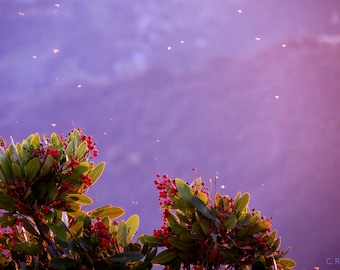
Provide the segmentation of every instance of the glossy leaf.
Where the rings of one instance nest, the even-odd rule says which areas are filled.
[[[123,215],[125,211],[121,208],[116,206],[107,205],[107,206],[100,207],[90,211],[89,216],[92,218],[100,217],[101,218],[107,216],[111,219],[116,218],[117,218]]]
[[[207,207],[200,199],[195,196],[194,195],[191,199],[194,205],[198,210],[201,213],[206,217],[209,219],[213,220],[218,221],[216,217],[212,215],[210,211]]]
[[[184,202],[184,203],[188,204],[192,204],[192,200],[191,199],[193,195],[190,189],[186,183],[182,180],[178,178],[175,179],[176,186],[181,197]]]

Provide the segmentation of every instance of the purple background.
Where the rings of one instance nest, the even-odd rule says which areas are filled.
[[[237,191],[251,192],[251,207],[261,210],[263,215],[273,216],[273,226],[282,237],[283,249],[291,245],[293,249],[289,256],[298,262],[297,269],[340,269],[336,261],[340,256],[340,198],[339,193],[340,169],[340,2],[336,0],[281,1],[265,0],[205,1],[201,0],[145,1],[103,0],[99,1],[1,0],[0,5],[0,116],[1,122],[0,133],[8,142],[10,136],[19,142],[31,133],[70,132],[73,120],[77,127],[81,127],[97,141],[100,156],[96,161],[107,161],[106,169],[101,179],[89,192],[96,205],[112,204],[126,208],[124,219],[136,212],[141,218],[139,233],[152,233],[161,223],[157,192],[153,185],[154,175],[166,173],[171,177],[179,177],[189,182],[194,178],[193,165],[206,182],[217,177],[216,187],[218,191],[234,196]]]

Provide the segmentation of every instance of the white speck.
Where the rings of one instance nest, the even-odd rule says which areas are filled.
[[[279,99],[280,98],[277,94],[275,97],[275,99]]]
[[[57,54],[58,52],[59,54],[59,50],[57,49],[53,49],[53,53]]]
[[[130,202],[133,204],[139,204],[137,203],[139,202],[135,201]]]
[[[33,55],[32,58],[35,59],[38,57],[35,55]]]
[[[19,17],[20,16],[24,16],[25,14],[22,12],[18,12]]]
[[[241,14],[242,12],[241,8],[240,10],[239,8],[237,12]]]
[[[161,141],[158,139],[155,141],[158,143]]]
[[[102,134],[107,135],[107,133],[105,132]]]
[[[51,126],[54,127],[56,126],[56,123],[51,123]]]
[[[224,189],[225,187],[225,185],[221,185],[221,188]]]
[[[110,120],[111,122],[113,119],[113,117],[111,117]]]
[[[52,6],[57,7],[58,7],[59,9],[60,5],[61,4],[55,4]]]
[[[284,48],[286,48],[288,46],[285,44],[280,45]]]
[[[154,160],[157,160],[159,158],[155,157],[154,156]]]
[[[262,39],[259,37],[255,37],[256,42],[257,41],[260,41]]]
[[[264,183],[262,183],[261,185],[263,188],[264,184]]]
[[[184,44],[184,40],[181,40],[180,43],[183,44]]]
[[[83,85],[79,84],[78,83],[77,88],[82,88],[82,86]]]
[[[169,51],[173,48],[171,46],[168,46],[167,50]]]

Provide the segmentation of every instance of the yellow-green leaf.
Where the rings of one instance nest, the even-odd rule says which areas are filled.
[[[40,138],[38,133],[35,133],[32,138],[31,143],[32,146],[36,149],[40,146],[41,142]]]
[[[68,196],[67,194],[66,200],[71,199],[71,200],[76,202],[80,204],[86,204],[84,205],[92,204],[92,199],[89,197],[85,195],[79,194],[69,194]]]
[[[135,234],[138,228],[139,224],[139,219],[138,215],[131,215],[126,222],[127,232],[127,241],[129,242]]]
[[[101,218],[107,216],[111,219],[116,218],[117,218],[123,215],[125,211],[121,208],[116,206],[107,205],[105,206],[94,209],[91,212],[90,210],[89,216],[92,218],[100,217]]]
[[[235,199],[235,207],[236,211],[241,212],[246,208],[249,202],[250,198],[250,194],[246,192],[247,193],[245,193],[239,198]]]
[[[89,174],[90,178],[91,176],[92,182],[93,183],[95,183],[99,177],[100,177],[103,172],[105,166],[105,162],[100,162],[102,163],[97,164],[92,170]]]
[[[283,258],[278,261],[278,265],[280,265],[284,267],[284,269],[291,269],[296,267],[296,264],[294,260],[286,258]]]

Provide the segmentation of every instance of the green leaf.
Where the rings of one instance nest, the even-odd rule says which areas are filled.
[[[127,244],[127,227],[124,221],[122,219],[118,224],[118,236],[117,234],[118,239],[118,243],[119,247],[125,247]]]
[[[17,210],[17,209],[15,205],[15,199],[7,194],[4,194],[0,195],[0,209],[6,210],[10,211]]]
[[[114,255],[114,256],[110,258],[110,260],[115,262],[124,263],[133,262],[141,260],[144,256],[142,253],[134,251],[127,251],[125,252],[119,253]]]
[[[179,224],[176,218],[172,213],[168,212],[167,216],[167,220],[169,223],[169,224],[171,227],[175,225],[175,224]]]
[[[179,236],[183,234],[188,232],[186,228],[177,223],[178,224],[173,224],[171,227],[172,232],[177,235]]]
[[[11,171],[12,164],[11,166],[12,162],[6,157],[2,159],[1,158],[0,167],[1,170],[3,175],[2,180],[7,180],[8,182],[11,178],[12,170]]]
[[[281,243],[281,238],[279,237],[275,239],[271,248],[272,249],[272,253],[273,252],[277,251],[280,247]]]
[[[192,241],[186,241],[176,237],[170,237],[168,238],[169,244],[170,244],[177,249],[181,250],[182,251],[188,251],[192,250],[194,246],[193,247],[194,242]]]
[[[194,195],[191,199],[194,205],[200,213],[202,213],[206,218],[217,221],[219,222],[217,218],[211,214],[210,210],[207,207],[200,199],[195,196]]]
[[[66,242],[70,240],[71,236],[67,228],[64,223],[60,223],[59,225],[52,223],[47,224],[57,238],[59,238],[61,241]]]
[[[127,232],[128,230],[127,237],[127,242],[131,242],[130,241],[135,234],[138,228],[139,224],[139,219],[138,215],[131,215],[126,222]]]
[[[11,167],[13,175],[18,178],[21,179],[23,178],[24,174],[21,167],[16,163],[12,163],[12,169]]]
[[[70,201],[68,200],[70,199],[80,204],[82,204],[87,205],[92,204],[92,199],[89,197],[85,195],[79,194],[69,194],[68,196],[67,194],[66,201]]]
[[[180,239],[184,241],[195,241],[200,239],[200,238],[197,234],[193,234],[188,232],[183,234],[182,233],[179,237],[179,239]]]
[[[100,218],[107,216],[111,219],[116,218],[117,218],[123,215],[125,211],[121,208],[116,206],[107,205],[105,206],[94,209],[93,210],[89,212],[89,216],[93,219],[97,217],[101,217]]]
[[[51,143],[57,148],[62,148],[63,146],[62,142],[59,137],[56,133],[52,133],[51,136]]]
[[[152,246],[163,246],[163,243],[161,239],[157,238],[153,237],[155,236],[146,235],[142,235],[138,237],[139,241],[145,245],[146,244],[148,244]]]
[[[67,146],[65,151],[66,155],[70,157],[71,159],[74,157],[75,147],[76,149],[75,144],[75,142],[74,141],[70,141]]]
[[[80,143],[77,150],[76,159],[78,159],[79,160],[82,156],[83,158],[83,156],[87,149],[87,143],[88,142],[84,141]]]
[[[17,246],[25,253],[32,255],[37,255],[39,253],[40,249],[39,245],[35,244],[31,242],[24,242],[22,243],[17,243]]]
[[[163,251],[156,255],[152,261],[152,263],[160,264],[164,265],[169,263],[177,258],[180,252],[180,251],[175,250],[171,250],[167,249]]]
[[[178,178],[176,178],[175,181],[177,189],[181,197],[181,198],[184,202],[185,203],[190,205],[192,204],[192,200],[191,199],[193,195],[188,185],[182,180]]]
[[[247,193],[245,193],[239,198],[235,199],[235,208],[237,212],[241,212],[244,211],[244,210],[247,206],[249,202],[250,198],[250,194],[246,192]]]
[[[237,219],[236,216],[231,214],[232,215],[229,215],[225,218],[224,218],[222,222],[223,222],[224,226],[228,229],[234,229],[237,223]]]
[[[40,166],[40,162],[39,158],[35,157],[36,158],[31,159],[27,164],[25,168],[25,180],[29,182],[33,180],[37,175],[38,171],[39,173]]]
[[[91,177],[93,185],[101,175],[103,172],[105,166],[105,162],[100,162],[102,163],[97,164],[92,170],[89,174],[90,178]]]
[[[53,164],[53,160],[54,160],[52,156],[53,155],[48,154],[43,165],[42,165],[40,173],[40,177],[42,177],[48,174],[49,173],[51,168]]]

